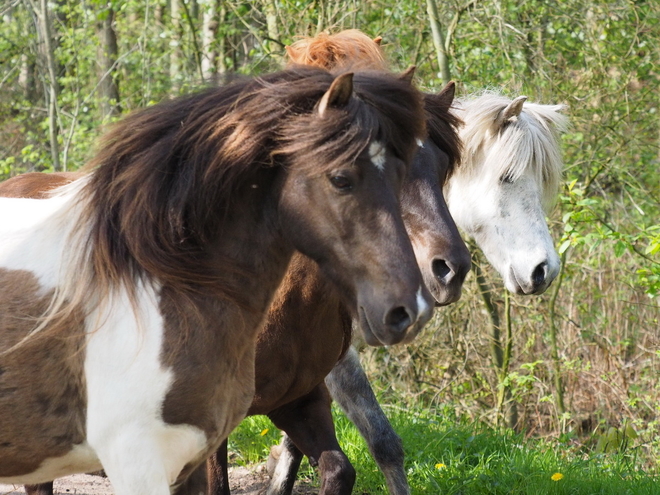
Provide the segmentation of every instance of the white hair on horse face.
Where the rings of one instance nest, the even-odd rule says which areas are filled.
[[[454,110],[466,124],[459,132],[464,145],[463,161],[449,180],[445,189],[449,209],[456,222],[480,247],[488,260],[502,276],[508,289],[513,293],[540,294],[546,289],[559,272],[560,263],[545,218],[557,195],[563,166],[559,145],[559,135],[567,127],[567,119],[559,113],[561,106],[526,103],[526,97],[521,96],[512,100],[495,93],[485,93],[480,96],[458,103]]]
[[[386,160],[386,152],[385,148],[382,143],[376,141],[372,141],[369,146],[369,154],[372,161],[376,168],[382,172],[384,168]]]
[[[559,112],[564,109],[564,105],[545,105],[525,102],[519,115],[502,124],[496,124],[497,117],[512,100],[495,93],[487,92],[476,98],[459,102],[457,108],[466,125],[460,133],[465,146],[463,167],[464,173],[495,175],[498,180],[506,177],[515,182],[529,167],[533,167],[533,175],[542,194],[542,202],[546,211],[554,204],[560,181],[563,165],[559,151],[559,136],[568,127],[568,118]],[[489,164],[482,170],[476,170],[486,148],[489,150]]]

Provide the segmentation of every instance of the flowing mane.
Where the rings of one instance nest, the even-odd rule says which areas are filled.
[[[290,58],[290,63],[329,69],[341,67],[354,69],[361,68],[380,70],[387,70],[388,65],[379,46],[380,38],[373,40],[359,30],[355,29],[348,29],[335,34],[321,33],[314,37],[308,37],[300,39],[291,45],[286,47],[287,52]]]
[[[487,92],[479,96],[461,101],[458,108],[461,118],[466,124],[461,134],[465,148],[464,159],[464,166],[468,171],[473,170],[476,162],[474,158],[486,147],[490,148],[497,167],[489,172],[499,177],[509,176],[513,180],[521,176],[527,167],[534,167],[537,182],[543,194],[543,204],[547,209],[554,203],[562,174],[563,164],[560,154],[559,135],[567,129],[568,118],[559,112],[564,109],[564,105],[543,105],[525,102],[521,113],[512,121],[507,123],[500,129],[496,140],[493,134],[493,123],[511,100],[497,93]]]
[[[235,268],[226,262],[221,270],[211,263],[203,246],[223,229],[223,223],[240,188],[263,176],[266,170],[284,166],[306,168],[310,174],[319,174],[340,162],[352,161],[373,137],[366,131],[373,128],[390,145],[397,156],[411,157],[414,140],[424,133],[423,125],[416,121],[421,104],[417,92],[406,82],[384,74],[354,75],[354,91],[358,98],[352,98],[349,105],[326,119],[316,119],[315,105],[334,80],[334,76],[325,70],[300,67],[183,97],[133,113],[118,123],[102,140],[100,150],[88,166],[93,171],[81,194],[84,226],[93,276],[87,277],[98,281],[102,289],[123,284],[129,287],[138,279],[156,280],[181,291],[210,291],[222,297],[235,297],[225,274]],[[296,162],[295,156],[302,151],[316,149],[327,158],[322,166]],[[397,121],[384,119],[382,115],[396,117]]]

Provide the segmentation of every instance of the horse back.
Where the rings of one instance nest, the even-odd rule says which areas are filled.
[[[0,183],[0,197],[19,198],[26,198],[43,199],[49,196],[52,190],[69,183],[83,176],[81,172],[65,172],[53,173],[33,172],[16,176]]]

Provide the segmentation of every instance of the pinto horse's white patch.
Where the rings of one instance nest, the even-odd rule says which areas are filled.
[[[383,171],[385,166],[386,158],[386,152],[385,148],[382,143],[375,141],[370,143],[369,150],[369,154],[373,164],[375,165],[378,170]]]
[[[149,284],[138,287],[137,309],[133,307],[124,289],[112,299],[104,311],[90,315],[89,321],[101,323],[88,337],[85,367],[88,391],[87,433],[89,442],[97,453],[117,492],[152,493],[153,487],[166,480],[170,485],[174,483],[185,464],[198,457],[208,447],[205,433],[192,425],[167,425],[162,418],[162,404],[175,379],[173,371],[162,364],[161,356],[164,334],[164,323],[158,307],[158,289]],[[134,486],[142,482],[145,486]]]

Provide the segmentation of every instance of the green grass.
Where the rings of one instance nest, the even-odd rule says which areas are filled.
[[[393,425],[403,440],[406,453],[406,469],[413,494],[483,495],[660,495],[660,474],[656,467],[654,472],[645,472],[636,458],[634,446],[623,454],[593,454],[572,443],[555,440],[525,439],[520,435],[504,431],[498,431],[446,415],[414,408],[406,409],[391,408],[386,411]],[[363,440],[350,422],[340,413],[335,411],[336,426],[341,445],[357,470],[358,477],[354,493],[374,495],[387,493],[384,479],[368,452]],[[271,446],[279,441],[279,434],[266,417],[254,417],[246,420],[230,438],[230,449],[234,455],[234,462],[250,464],[264,461]],[[314,479],[316,475],[307,464],[303,464],[302,476]],[[552,478],[557,472],[563,477],[557,481]]]

